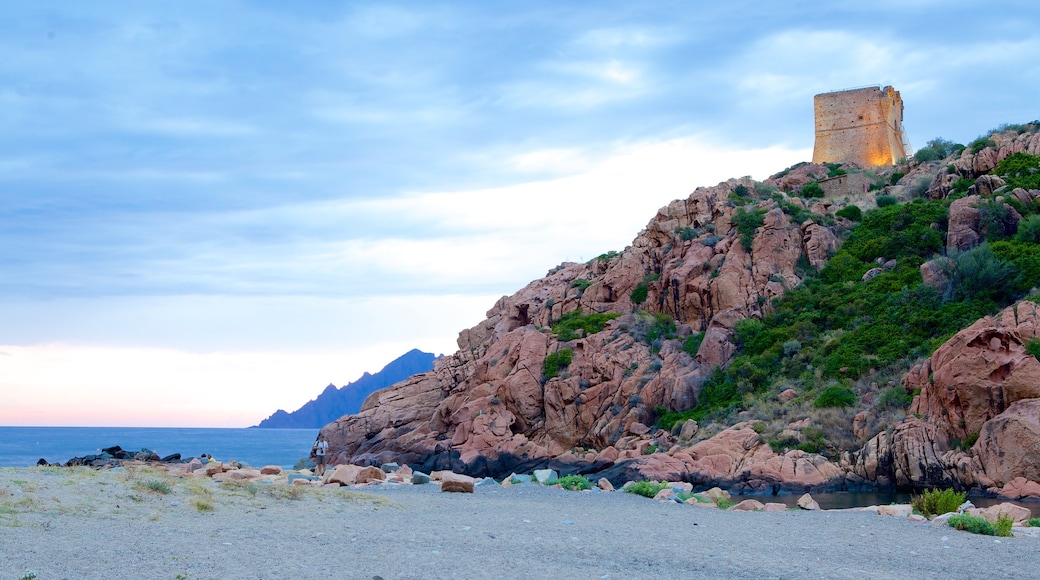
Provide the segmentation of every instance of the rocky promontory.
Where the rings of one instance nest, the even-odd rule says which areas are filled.
[[[1014,152],[1040,153],[1038,132],[1008,133],[981,150],[964,149],[945,161],[905,165],[876,196],[862,182],[840,176],[861,171],[853,166],[801,164],[761,183],[746,177],[699,189],[661,209],[629,247],[582,263],[564,263],[493,306],[482,323],[460,333],[457,352],[436,362],[432,370],[370,395],[357,414],[344,416],[321,429],[330,442],[330,463],[368,465],[398,462],[426,472],[447,469],[483,478],[550,467],[565,473],[598,474],[618,483],[638,478],[686,482],[752,493],[905,488],[945,485],[1019,497],[1040,489],[1033,450],[1040,442],[1035,393],[1040,364],[1025,348],[1036,336],[1036,304],[1024,301],[957,334],[907,374],[902,386],[914,399],[903,420],[885,424],[866,410],[845,419],[859,446],[827,455],[771,444],[751,415],[711,428],[688,420],[668,430],[653,427],[662,413],[692,409],[708,376],[735,356],[734,330],[741,321],[769,316],[775,300],[824,267],[854,225],[846,208],[871,210],[878,194],[906,200],[913,195],[941,198],[958,194],[951,175],[974,179],[971,191],[950,207],[945,240],[953,253],[985,236],[987,224],[971,217],[973,208],[1003,186],[983,173]],[[796,441],[815,424],[809,417],[790,421],[782,435]],[[941,285],[942,262],[921,265],[922,279]],[[1040,190],[1015,190],[1006,194],[1035,204]],[[895,265],[880,258],[863,282]],[[799,190],[818,183],[824,198],[802,197]],[[780,392],[775,404],[783,406],[792,397]]]

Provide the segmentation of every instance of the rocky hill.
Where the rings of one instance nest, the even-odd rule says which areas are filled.
[[[365,399],[372,393],[401,381],[413,375],[432,370],[436,355],[413,349],[388,364],[375,374],[364,373],[358,380],[338,388],[334,385],[330,384],[314,399],[305,404],[295,411],[289,412],[279,409],[255,427],[264,428],[319,428],[345,415],[356,413],[360,410]]]
[[[436,362],[434,369],[372,394],[357,413],[325,425],[333,462],[368,464],[397,461],[425,470],[448,468],[478,476],[497,476],[549,466],[571,473],[600,473],[612,479],[664,478],[745,491],[847,489],[944,484],[1009,493],[1040,477],[1031,466],[1009,468],[1008,451],[1021,460],[1038,440],[1032,390],[1019,386],[1038,363],[1027,351],[1036,307],[1027,302],[981,321],[953,337],[902,380],[918,352],[927,353],[953,332],[927,330],[907,348],[858,354],[845,366],[837,355],[861,343],[841,343],[874,321],[862,314],[838,328],[832,322],[794,323],[771,339],[749,340],[748,327],[777,328],[789,307],[784,296],[797,287],[802,301],[818,287],[829,288],[830,309],[853,312],[863,301],[854,292],[927,298],[951,313],[943,320],[966,320],[977,311],[994,313],[1024,292],[1011,289],[985,300],[958,296],[966,272],[957,273],[956,251],[995,237],[996,229],[1013,238],[1036,211],[1040,188],[1020,188],[991,173],[1012,154],[1040,155],[1040,126],[1033,124],[998,133],[930,160],[872,172],[851,166],[801,164],[760,183],[746,177],[699,189],[661,209],[629,247],[580,264],[565,263],[493,306],[484,322],[459,334],[459,351]],[[862,217],[900,233],[899,245],[855,233]],[[1023,241],[1005,263],[1026,271],[1040,245]],[[979,356],[988,361],[985,376],[964,377]],[[898,323],[878,332],[901,344]],[[841,249],[845,239],[856,239],[854,256]],[[850,292],[846,307],[834,292]]]

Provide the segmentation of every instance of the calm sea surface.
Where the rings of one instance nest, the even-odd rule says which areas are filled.
[[[41,457],[52,463],[63,463],[74,457],[100,453],[100,449],[118,445],[126,450],[150,449],[161,457],[178,453],[187,458],[207,453],[222,461],[233,459],[252,466],[276,465],[289,469],[300,459],[307,456],[319,429],[146,428],[102,427],[0,427],[0,466],[34,466]]]

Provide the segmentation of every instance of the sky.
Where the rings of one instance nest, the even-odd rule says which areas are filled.
[[[584,261],[629,244],[660,208],[700,187],[748,174],[759,180],[812,156],[814,94],[867,85],[893,85],[905,101],[904,126],[914,149],[939,136],[964,144],[1000,125],[1040,118],[1040,9],[1034,1],[716,2],[541,1],[223,2],[130,3],[100,0],[88,3],[45,1],[0,3],[0,275],[0,425],[247,427],[280,409],[295,410],[331,383],[341,386],[415,348],[438,354],[455,352],[458,332],[478,324],[500,296],[511,294],[563,261]]]

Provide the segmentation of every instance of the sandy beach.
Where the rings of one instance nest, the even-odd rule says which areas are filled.
[[[438,486],[389,484],[352,488],[290,486],[277,482],[220,482],[207,478],[178,478],[150,468],[107,470],[44,467],[0,469],[0,579],[41,578],[160,578],[183,579],[236,578],[700,578],[962,578],[1022,576],[1040,568],[1040,540],[1034,537],[994,538],[867,512],[843,511],[731,512],[656,501],[624,492],[575,492],[529,484],[510,487],[478,486],[473,494],[442,493]]]

